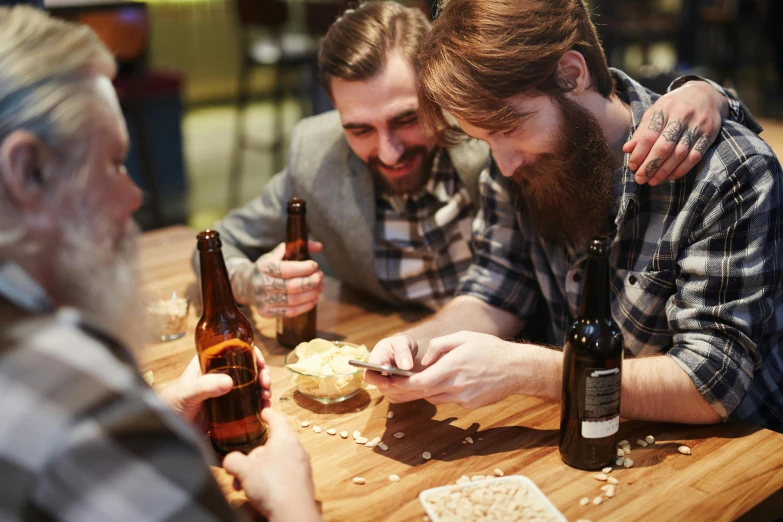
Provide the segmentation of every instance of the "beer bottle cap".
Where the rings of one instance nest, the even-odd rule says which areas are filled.
[[[290,214],[306,214],[306,203],[302,198],[294,197],[289,200],[287,207],[287,212]]]
[[[199,251],[210,251],[219,250],[222,246],[219,233],[213,230],[208,229],[201,232],[197,235],[197,247]]]
[[[610,251],[610,243],[608,238],[604,236],[599,236],[591,239],[588,246],[588,254],[595,256],[608,256]]]

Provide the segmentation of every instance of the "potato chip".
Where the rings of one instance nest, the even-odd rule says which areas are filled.
[[[307,342],[300,343],[295,349],[296,354],[300,359],[304,359],[316,354],[322,354],[335,348],[335,344],[323,339],[317,338]]]

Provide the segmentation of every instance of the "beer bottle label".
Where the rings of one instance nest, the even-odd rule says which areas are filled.
[[[585,381],[585,394],[584,413],[581,430],[583,437],[591,439],[608,437],[618,432],[620,416],[621,376],[619,367],[610,369],[588,369]]]

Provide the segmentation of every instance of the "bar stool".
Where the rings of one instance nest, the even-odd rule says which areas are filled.
[[[243,55],[240,65],[236,103],[235,138],[230,170],[227,203],[229,209],[238,206],[243,166],[243,157],[245,150],[260,152],[270,151],[273,155],[273,164],[277,172],[282,166],[283,125],[282,116],[285,89],[282,77],[291,70],[306,75],[309,67],[317,60],[317,41],[309,35],[283,32],[283,27],[289,17],[289,6],[282,0],[235,0],[234,4],[239,25],[239,40]],[[274,77],[272,96],[274,107],[274,137],[270,143],[261,143],[248,136],[246,122],[246,107],[250,97],[250,73],[257,68],[272,68]],[[299,90],[300,103],[305,114],[309,98],[307,86]],[[259,29],[264,30],[268,35],[259,39],[253,39],[253,33]]]

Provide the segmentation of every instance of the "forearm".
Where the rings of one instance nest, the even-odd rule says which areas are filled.
[[[626,360],[623,364],[621,415],[627,419],[694,424],[714,424],[720,422],[720,417],[704,399],[688,376],[671,357],[658,356]],[[515,394],[531,395],[558,402],[562,394],[562,383],[563,361],[562,352],[538,346],[518,346],[508,364],[510,378],[516,380]]]
[[[418,343],[419,349],[417,360],[421,360],[431,339],[459,331],[471,331],[490,334],[500,338],[510,338],[517,334],[523,325],[521,320],[507,312],[491,306],[477,298],[469,296],[457,296],[434,316],[404,332]]]
[[[623,417],[631,419],[692,424],[714,424],[720,422],[720,416],[706,401],[688,376],[670,356],[657,356],[626,360],[623,365],[623,378],[621,402],[621,413]]]
[[[552,401],[559,401],[562,394],[562,365],[563,359],[561,351],[546,347],[534,345],[514,343],[511,359],[505,362],[509,372],[509,378],[513,379],[514,395],[525,395],[534,396]]]
[[[322,518],[314,501],[310,499],[304,499],[303,501],[295,502],[290,502],[269,516],[269,522],[287,522],[291,521],[306,522],[321,522]]]

